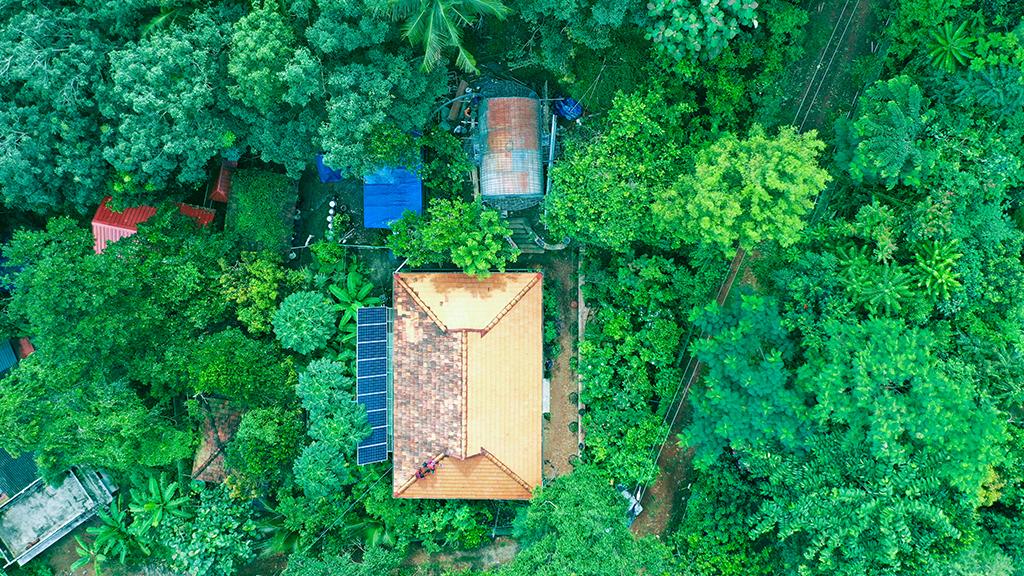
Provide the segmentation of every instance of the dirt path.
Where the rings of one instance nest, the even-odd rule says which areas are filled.
[[[576,254],[573,250],[562,258],[553,259],[546,269],[547,288],[557,290],[558,304],[558,338],[560,353],[554,360],[551,371],[550,384],[550,420],[544,421],[544,458],[543,475],[546,480],[569,473],[573,468],[572,462],[578,454],[577,432],[578,420],[578,406],[576,402],[577,376],[571,365],[571,359],[574,355],[577,335],[577,311],[573,306],[577,296],[574,275],[576,268]]]
[[[431,554],[422,549],[418,549],[407,558],[405,564],[414,568],[413,574],[417,576],[452,574],[470,570],[475,571],[491,569],[510,562],[518,551],[518,544],[514,539],[502,537],[473,550],[464,551],[446,552]]]
[[[688,391],[700,380],[701,364],[695,358],[687,356],[683,377],[682,387],[666,416],[669,426],[669,432],[658,456],[659,475],[653,484],[643,490],[640,497],[644,510],[633,523],[632,529],[636,535],[659,535],[666,533],[677,515],[683,510],[688,491],[684,489],[688,486],[692,469],[693,449],[681,447],[675,439],[687,423],[689,406],[687,400]],[[716,300],[721,306],[727,300],[736,279],[744,268],[745,252],[739,248],[716,295]]]

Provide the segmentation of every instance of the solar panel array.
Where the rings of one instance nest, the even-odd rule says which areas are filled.
[[[384,306],[371,308],[359,308],[357,316],[357,402],[365,407],[371,431],[370,436],[362,441],[357,448],[357,464],[361,465],[385,461],[388,457],[388,413],[387,390],[388,358],[387,326],[388,310]]]

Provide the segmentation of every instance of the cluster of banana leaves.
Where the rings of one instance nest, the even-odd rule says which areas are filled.
[[[380,305],[381,298],[368,274],[356,259],[346,254],[342,254],[338,257],[321,250],[307,270],[312,284],[319,290],[324,291],[332,297],[339,315],[337,338],[333,346],[329,347],[336,361],[348,364],[355,360],[355,344],[357,332],[356,320],[359,308]]]

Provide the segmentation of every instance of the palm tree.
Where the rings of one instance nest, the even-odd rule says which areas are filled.
[[[429,71],[441,60],[443,51],[453,48],[457,54],[456,66],[467,72],[477,72],[475,60],[462,44],[462,28],[483,16],[488,15],[503,19],[511,11],[499,0],[391,0],[391,15],[396,20],[407,20],[403,26],[403,35],[414,45],[421,45],[424,51],[423,69]]]

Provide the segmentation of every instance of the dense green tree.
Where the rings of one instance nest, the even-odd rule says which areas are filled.
[[[294,350],[302,354],[307,354],[325,347],[329,339],[336,333],[337,307],[323,295],[310,291],[292,293],[281,304],[273,320],[275,334],[285,348]]]
[[[0,7],[0,53],[5,54],[0,77],[0,202],[8,206],[36,212],[69,211],[82,213],[99,202],[106,193],[106,184],[110,176],[110,166],[103,160],[102,147],[108,138],[105,129],[109,127],[100,116],[98,105],[107,53],[112,47],[109,22],[105,22],[103,11],[64,6],[38,4],[30,6],[19,3]]]
[[[309,427],[307,432],[312,442],[306,446],[294,464],[294,471],[297,483],[310,499],[324,498],[354,482],[351,465],[357,443],[368,435],[369,428],[363,407],[355,402],[355,384],[343,365],[329,360],[314,360],[299,377],[297,393],[308,415]]]
[[[652,538],[635,539],[626,524],[626,502],[594,468],[584,466],[576,468],[571,474],[558,478],[535,493],[530,506],[516,519],[515,532],[523,547],[512,563],[498,572],[503,576],[535,575],[540,576],[574,574],[581,576],[605,576],[611,574],[668,574],[672,566],[668,548]]]
[[[648,36],[663,53],[677,60],[692,59],[710,60],[720,55],[727,46],[729,41],[739,34],[741,26],[757,28],[758,24],[757,14],[758,2],[748,0],[727,0],[723,2],[700,0],[656,0],[647,5],[649,14],[654,23]]]
[[[508,263],[515,262],[519,255],[519,250],[511,245],[508,239],[512,231],[497,211],[483,206],[479,201],[470,203],[457,199],[448,200],[436,198],[430,202],[426,216],[407,211],[401,219],[392,224],[392,234],[388,239],[388,246],[399,256],[407,258],[410,266],[418,266],[431,263],[450,262],[461,268],[465,273],[485,278],[495,269],[503,272]]]
[[[249,338],[236,328],[228,328],[222,331],[200,337],[188,368],[190,385],[196,394],[209,394],[225,397],[247,406],[264,406],[282,403],[293,397],[292,393],[295,383],[295,373],[291,359],[281,359],[280,349],[271,343]]]
[[[676,235],[685,242],[707,242],[717,246],[729,255],[736,246],[748,250],[763,242],[774,241],[783,246],[795,244],[804,225],[803,217],[811,210],[815,198],[824,188],[829,179],[828,173],[817,165],[817,159],[825,145],[813,132],[798,134],[793,128],[782,128],[775,137],[769,137],[761,127],[756,125],[745,140],[727,134],[698,154],[694,173],[683,176],[671,191],[664,194],[654,209],[658,214],[663,235]]]
[[[691,390],[690,397],[694,411],[692,423],[687,427],[687,444],[696,448],[696,462],[703,467],[717,461],[724,448],[745,451],[767,448],[796,450],[804,440],[806,423],[805,395],[794,388],[792,371],[785,365],[793,360],[794,351],[774,301],[751,295],[741,295],[724,311],[713,303],[697,316],[695,325],[711,337],[694,343],[693,351],[705,367],[702,373],[704,384]]]
[[[206,177],[205,164],[221,151],[234,145],[237,134],[232,130],[234,124],[224,108],[224,95],[219,88],[224,72],[223,54],[230,26],[221,22],[226,14],[197,12],[189,20],[187,27],[176,27],[144,37],[138,43],[110,53],[110,96],[103,109],[105,116],[116,119],[112,126],[112,144],[104,152],[104,158],[118,170],[135,176],[140,182],[153,185],[156,191],[152,195],[175,183],[194,185]],[[142,196],[118,197],[129,204],[153,199]]]
[[[304,427],[300,416],[297,411],[277,407],[252,409],[244,413],[237,432],[229,444],[226,454],[226,462],[233,476],[238,476],[238,483],[259,486],[265,484],[274,485],[282,479],[283,472],[289,468],[301,450]]]
[[[254,9],[234,24],[226,70],[237,83],[227,89],[230,95],[261,113],[267,113],[281,101],[287,88],[285,70],[293,56],[296,45],[296,36],[279,10],[277,0],[269,0],[254,4]]]
[[[624,250],[634,243],[643,242],[658,245],[650,212],[637,207],[650,205],[665,187],[679,172],[684,159],[680,116],[686,109],[669,105],[661,92],[653,90],[642,94],[619,94],[603,125],[604,131],[591,139],[570,141],[564,159],[552,167],[552,189],[545,199],[544,223],[557,237],[570,237],[598,246],[615,250]]]
[[[238,569],[255,558],[256,525],[252,518],[252,508],[247,502],[232,500],[225,485],[201,490],[192,516],[188,519],[173,517],[159,527],[154,536],[157,550],[153,553],[171,570],[195,576],[231,576],[238,573]]]
[[[258,336],[269,333],[272,327],[272,319],[282,296],[288,289],[297,286],[300,276],[285,270],[281,256],[268,252],[243,252],[239,261],[229,264],[225,261],[221,261],[223,273],[220,279],[220,288],[225,297],[235,305],[235,316],[251,335]]]

